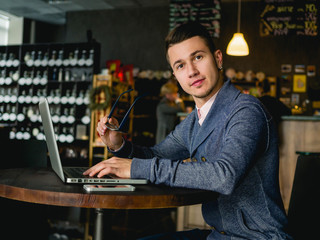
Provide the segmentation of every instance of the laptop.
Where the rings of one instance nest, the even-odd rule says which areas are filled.
[[[43,126],[50,159],[51,165],[54,171],[62,181],[66,183],[79,184],[141,184],[147,184],[149,180],[145,179],[131,179],[119,178],[112,176],[107,175],[101,178],[85,176],[84,177],[83,172],[88,168],[78,167],[63,167],[60,157],[57,144],[51,117],[49,106],[46,98],[42,98],[39,103],[39,108],[41,116]]]

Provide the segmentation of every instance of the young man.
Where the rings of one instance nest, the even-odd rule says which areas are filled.
[[[284,228],[287,222],[280,195],[278,179],[278,152],[276,132],[270,117],[256,98],[240,93],[229,81],[224,82],[221,71],[222,67],[222,52],[216,49],[209,34],[202,25],[195,23],[188,23],[178,27],[170,32],[166,39],[167,57],[174,74],[184,91],[193,96],[197,108],[169,134],[165,140],[151,148],[143,148],[124,141],[120,133],[108,129],[105,124],[109,123],[118,124],[116,120],[105,117],[100,120],[97,129],[103,141],[116,156],[97,164],[83,174],[96,175],[100,177],[106,174],[112,173],[121,177],[146,178],[156,184],[165,184],[171,186],[204,189],[221,193],[216,201],[203,204],[202,211],[204,219],[213,228],[207,239],[239,240],[244,239],[260,240],[265,239],[292,239],[285,233]],[[205,239],[198,230],[191,239]]]

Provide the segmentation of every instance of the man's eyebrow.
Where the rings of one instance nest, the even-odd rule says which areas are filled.
[[[203,50],[197,50],[193,52],[188,56],[192,57],[201,52],[204,53],[206,52]],[[174,67],[175,65],[182,62],[184,60],[180,59],[176,61],[175,61],[172,66]]]

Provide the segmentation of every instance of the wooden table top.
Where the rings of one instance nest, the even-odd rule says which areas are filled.
[[[136,189],[134,192],[119,192],[97,193],[86,193],[83,189],[83,185],[73,184],[64,184],[51,169],[37,168],[22,168],[18,169],[0,169],[0,197],[34,203],[60,206],[92,208],[119,209],[144,209],[169,208],[197,204],[216,199],[219,194],[209,191],[181,188],[174,188],[163,186],[150,184],[146,185],[135,185]]]

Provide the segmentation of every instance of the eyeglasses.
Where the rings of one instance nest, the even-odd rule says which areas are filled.
[[[141,98],[147,95],[147,93],[145,93],[140,96],[137,97],[134,101],[130,107],[119,125],[119,127],[113,124],[111,124],[108,122],[105,124],[108,129],[114,131],[121,131],[123,127],[126,122],[131,111],[136,102]],[[111,118],[114,111],[118,103],[121,96],[132,91],[134,89],[130,89],[124,92],[119,95],[116,101],[112,107],[110,112],[108,116],[108,120],[109,119]]]

